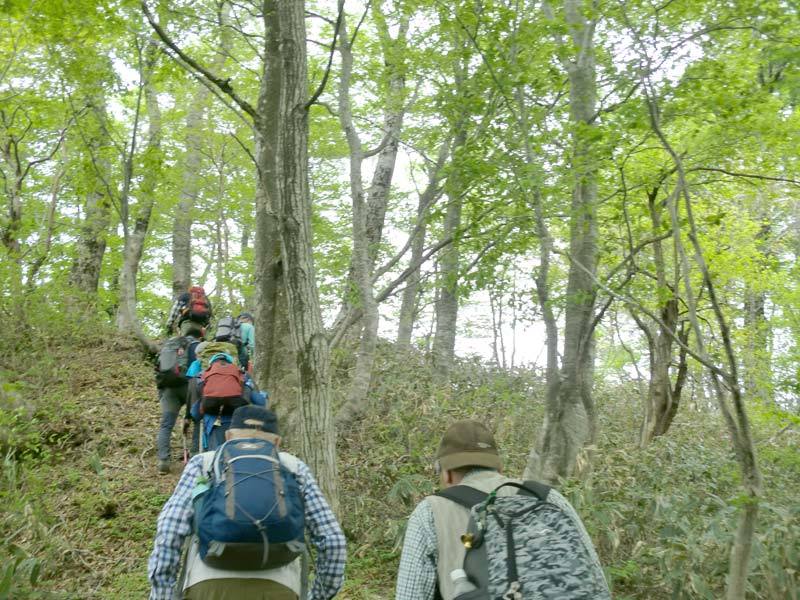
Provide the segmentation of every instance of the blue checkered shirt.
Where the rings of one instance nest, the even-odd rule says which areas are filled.
[[[148,564],[148,576],[151,583],[150,600],[172,600],[180,564],[181,548],[192,530],[193,508],[191,500],[194,487],[203,469],[203,455],[196,455],[188,462],[174,492],[163,508],[158,518],[155,542]],[[346,555],[346,541],[342,530],[307,465],[298,459],[298,469],[296,476],[304,501],[305,519],[310,541],[317,550],[315,578],[308,598],[312,600],[326,600],[334,597],[343,584]]]
[[[430,505],[426,500],[422,500],[417,506],[409,518],[405,534],[396,587],[396,600],[433,600],[436,586],[438,553],[436,533],[433,512]]]

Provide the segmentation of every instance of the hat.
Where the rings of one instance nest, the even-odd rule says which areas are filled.
[[[502,464],[493,435],[482,423],[474,420],[462,420],[451,425],[445,433],[439,446],[436,457],[442,470],[451,470],[467,466],[484,467],[500,470]]]
[[[253,429],[269,433],[279,434],[276,413],[262,407],[252,405],[248,405],[237,408],[232,415],[230,429]]]
[[[238,315],[237,319],[241,320],[242,319],[248,319],[252,322],[254,320],[252,314],[248,312],[243,312],[239,315]]]

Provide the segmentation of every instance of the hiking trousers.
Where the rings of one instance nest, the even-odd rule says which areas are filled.
[[[156,442],[158,459],[167,461],[171,460],[171,446],[170,442],[172,431],[178,418],[181,409],[185,404],[186,400],[187,386],[176,387],[165,388],[159,389],[159,398],[161,409],[161,418]]]
[[[299,596],[285,586],[272,580],[258,579],[250,579],[230,578],[228,579],[212,579],[199,582],[184,591],[183,600],[297,600]]]

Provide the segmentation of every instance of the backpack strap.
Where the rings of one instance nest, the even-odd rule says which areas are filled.
[[[440,491],[433,495],[448,499],[468,509],[486,500],[489,494],[466,485],[456,485]],[[510,481],[498,486],[495,490],[505,486],[509,486],[518,488],[518,494],[529,496],[533,496],[544,502],[547,498],[551,487],[533,480],[527,480],[520,483]]]
[[[545,484],[532,480],[523,481],[518,493],[525,495],[532,495],[538,498],[540,501],[545,502],[552,488]]]
[[[201,454],[203,461],[202,474],[208,477],[213,475],[213,464],[216,453],[215,451],[206,451]]]
[[[470,509],[474,506],[484,501],[488,496],[488,494],[470,486],[464,485],[456,485],[437,492],[434,496],[442,497],[452,501],[465,508]]]

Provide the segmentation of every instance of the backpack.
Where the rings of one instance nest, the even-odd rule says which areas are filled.
[[[197,357],[201,362],[202,370],[207,370],[211,363],[211,359],[216,355],[222,353],[227,354],[234,359],[234,364],[242,365],[238,360],[237,348],[228,342],[207,341],[202,343],[197,348]]]
[[[217,324],[214,340],[218,342],[228,342],[233,344],[238,348],[241,346],[242,342],[240,323],[231,316],[227,316],[220,319]]]
[[[158,364],[156,371],[156,384],[159,389],[171,387],[178,387],[187,384],[186,372],[193,359],[194,349],[199,342],[190,336],[172,338],[165,342],[159,353]]]
[[[192,286],[189,291],[189,298],[186,306],[182,312],[182,316],[183,320],[190,320],[204,325],[208,323],[211,315],[210,303],[202,286]]]
[[[198,387],[201,401],[200,410],[201,414],[230,415],[238,407],[250,404],[251,390],[245,383],[244,375],[238,366],[229,362],[220,356],[211,363],[208,369],[202,373]]]
[[[526,481],[521,484],[514,482],[504,483],[488,494],[467,486],[454,486],[437,493],[471,510],[467,532],[461,538],[467,549],[463,567],[476,590],[458,596],[453,600],[489,600],[494,599],[523,600],[534,599],[610,600],[611,596],[602,570],[586,540],[579,522],[559,505],[548,501],[550,487],[533,481]],[[496,491],[505,486],[518,487],[517,495],[498,496]]]
[[[198,538],[200,559],[210,567],[229,570],[260,570],[287,565],[305,551],[304,505],[299,485],[294,474],[281,460],[275,444],[263,439],[230,439],[215,451],[211,460],[204,456],[204,470],[208,478],[207,482],[200,479],[193,495],[195,532]]]
[[[249,354],[247,349],[243,342],[241,327],[241,323],[238,319],[228,316],[219,320],[214,338],[215,342],[226,342],[235,346],[237,351],[236,355],[240,364],[246,369],[249,362]]]

